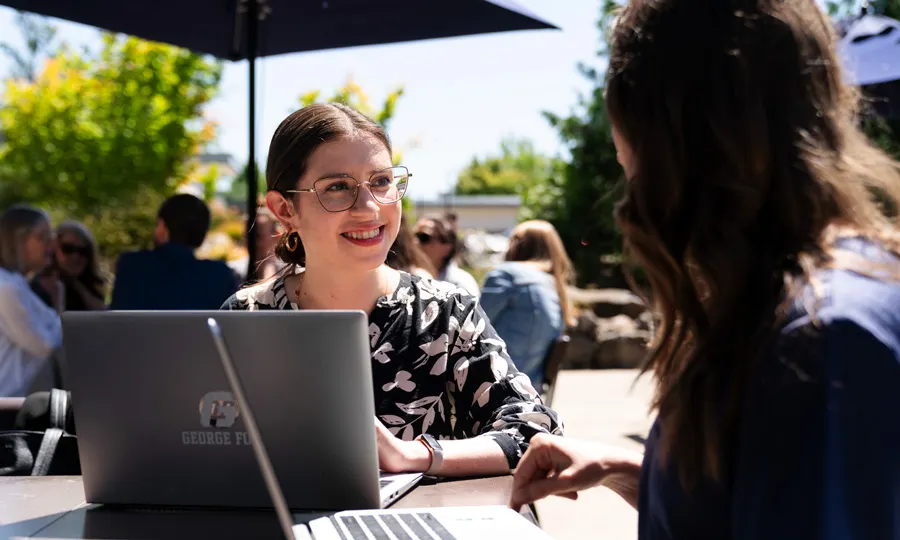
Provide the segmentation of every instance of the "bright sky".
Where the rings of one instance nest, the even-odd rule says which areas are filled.
[[[575,67],[580,60],[596,66],[599,35],[596,26],[601,0],[519,0],[520,4],[557,25],[561,30],[516,32],[278,56],[259,61],[257,69],[257,161],[264,164],[270,138],[280,121],[298,107],[297,97],[308,90],[321,89],[327,97],[351,76],[376,103],[398,84],[406,87],[389,132],[397,148],[404,151],[404,162],[414,175],[409,194],[415,199],[432,198],[451,189],[459,172],[474,157],[498,152],[501,139],[510,136],[532,139],[538,150],[552,154],[564,152],[555,132],[540,114],[545,110],[565,115],[577,102],[579,92],[588,93],[590,86]],[[247,63],[227,63],[219,95],[210,105],[207,114],[221,124],[216,146],[234,156],[238,164],[246,161],[248,144]],[[92,28],[56,20],[60,29],[60,37],[72,45],[97,44],[96,32]],[[0,7],[0,35],[11,42],[16,34],[13,10]],[[8,74],[10,64],[6,57],[0,57],[0,75]]]

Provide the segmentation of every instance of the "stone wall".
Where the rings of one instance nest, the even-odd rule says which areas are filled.
[[[652,316],[641,299],[628,290],[620,289],[591,289],[585,290],[572,288],[570,292],[571,301],[580,307],[577,323],[569,332],[571,339],[562,369],[599,369],[639,367],[646,356],[648,343],[652,335]]]

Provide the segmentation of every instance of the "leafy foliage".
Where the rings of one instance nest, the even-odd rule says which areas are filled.
[[[193,174],[193,156],[215,136],[215,125],[203,119],[202,108],[215,94],[221,75],[221,64],[180,48],[104,33],[99,52],[64,50],[49,60],[33,80],[7,79],[2,96],[4,106],[0,111],[0,130],[5,135],[0,150],[0,207],[15,202],[27,202],[51,209],[54,213],[92,224],[103,253],[112,258],[123,250],[149,243],[158,204]],[[151,213],[154,221],[147,226]]]

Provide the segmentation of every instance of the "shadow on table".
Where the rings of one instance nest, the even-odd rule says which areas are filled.
[[[630,434],[625,436],[628,438],[642,445],[645,445],[647,440],[646,437],[638,434]]]
[[[116,539],[121,540],[169,539],[173,540],[205,538],[228,539],[284,539],[274,510],[234,510],[114,507],[99,505],[93,505],[88,507],[77,509],[62,516],[40,532],[40,537],[55,538],[80,538],[100,540]],[[329,514],[320,513],[313,515],[294,516],[296,524]]]

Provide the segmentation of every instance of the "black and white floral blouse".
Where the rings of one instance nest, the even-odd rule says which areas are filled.
[[[411,440],[425,431],[439,439],[460,439],[481,436],[491,437],[503,449],[512,469],[517,464],[533,435],[540,432],[561,434],[563,426],[556,413],[544,405],[526,375],[517,371],[507,353],[505,345],[491,326],[475,298],[464,290],[448,283],[425,279],[402,272],[399,287],[389,296],[380,297],[369,317],[369,327],[376,414],[389,430],[403,440]],[[226,301],[222,309],[237,310],[298,309],[285,290],[283,276],[239,291]]]

